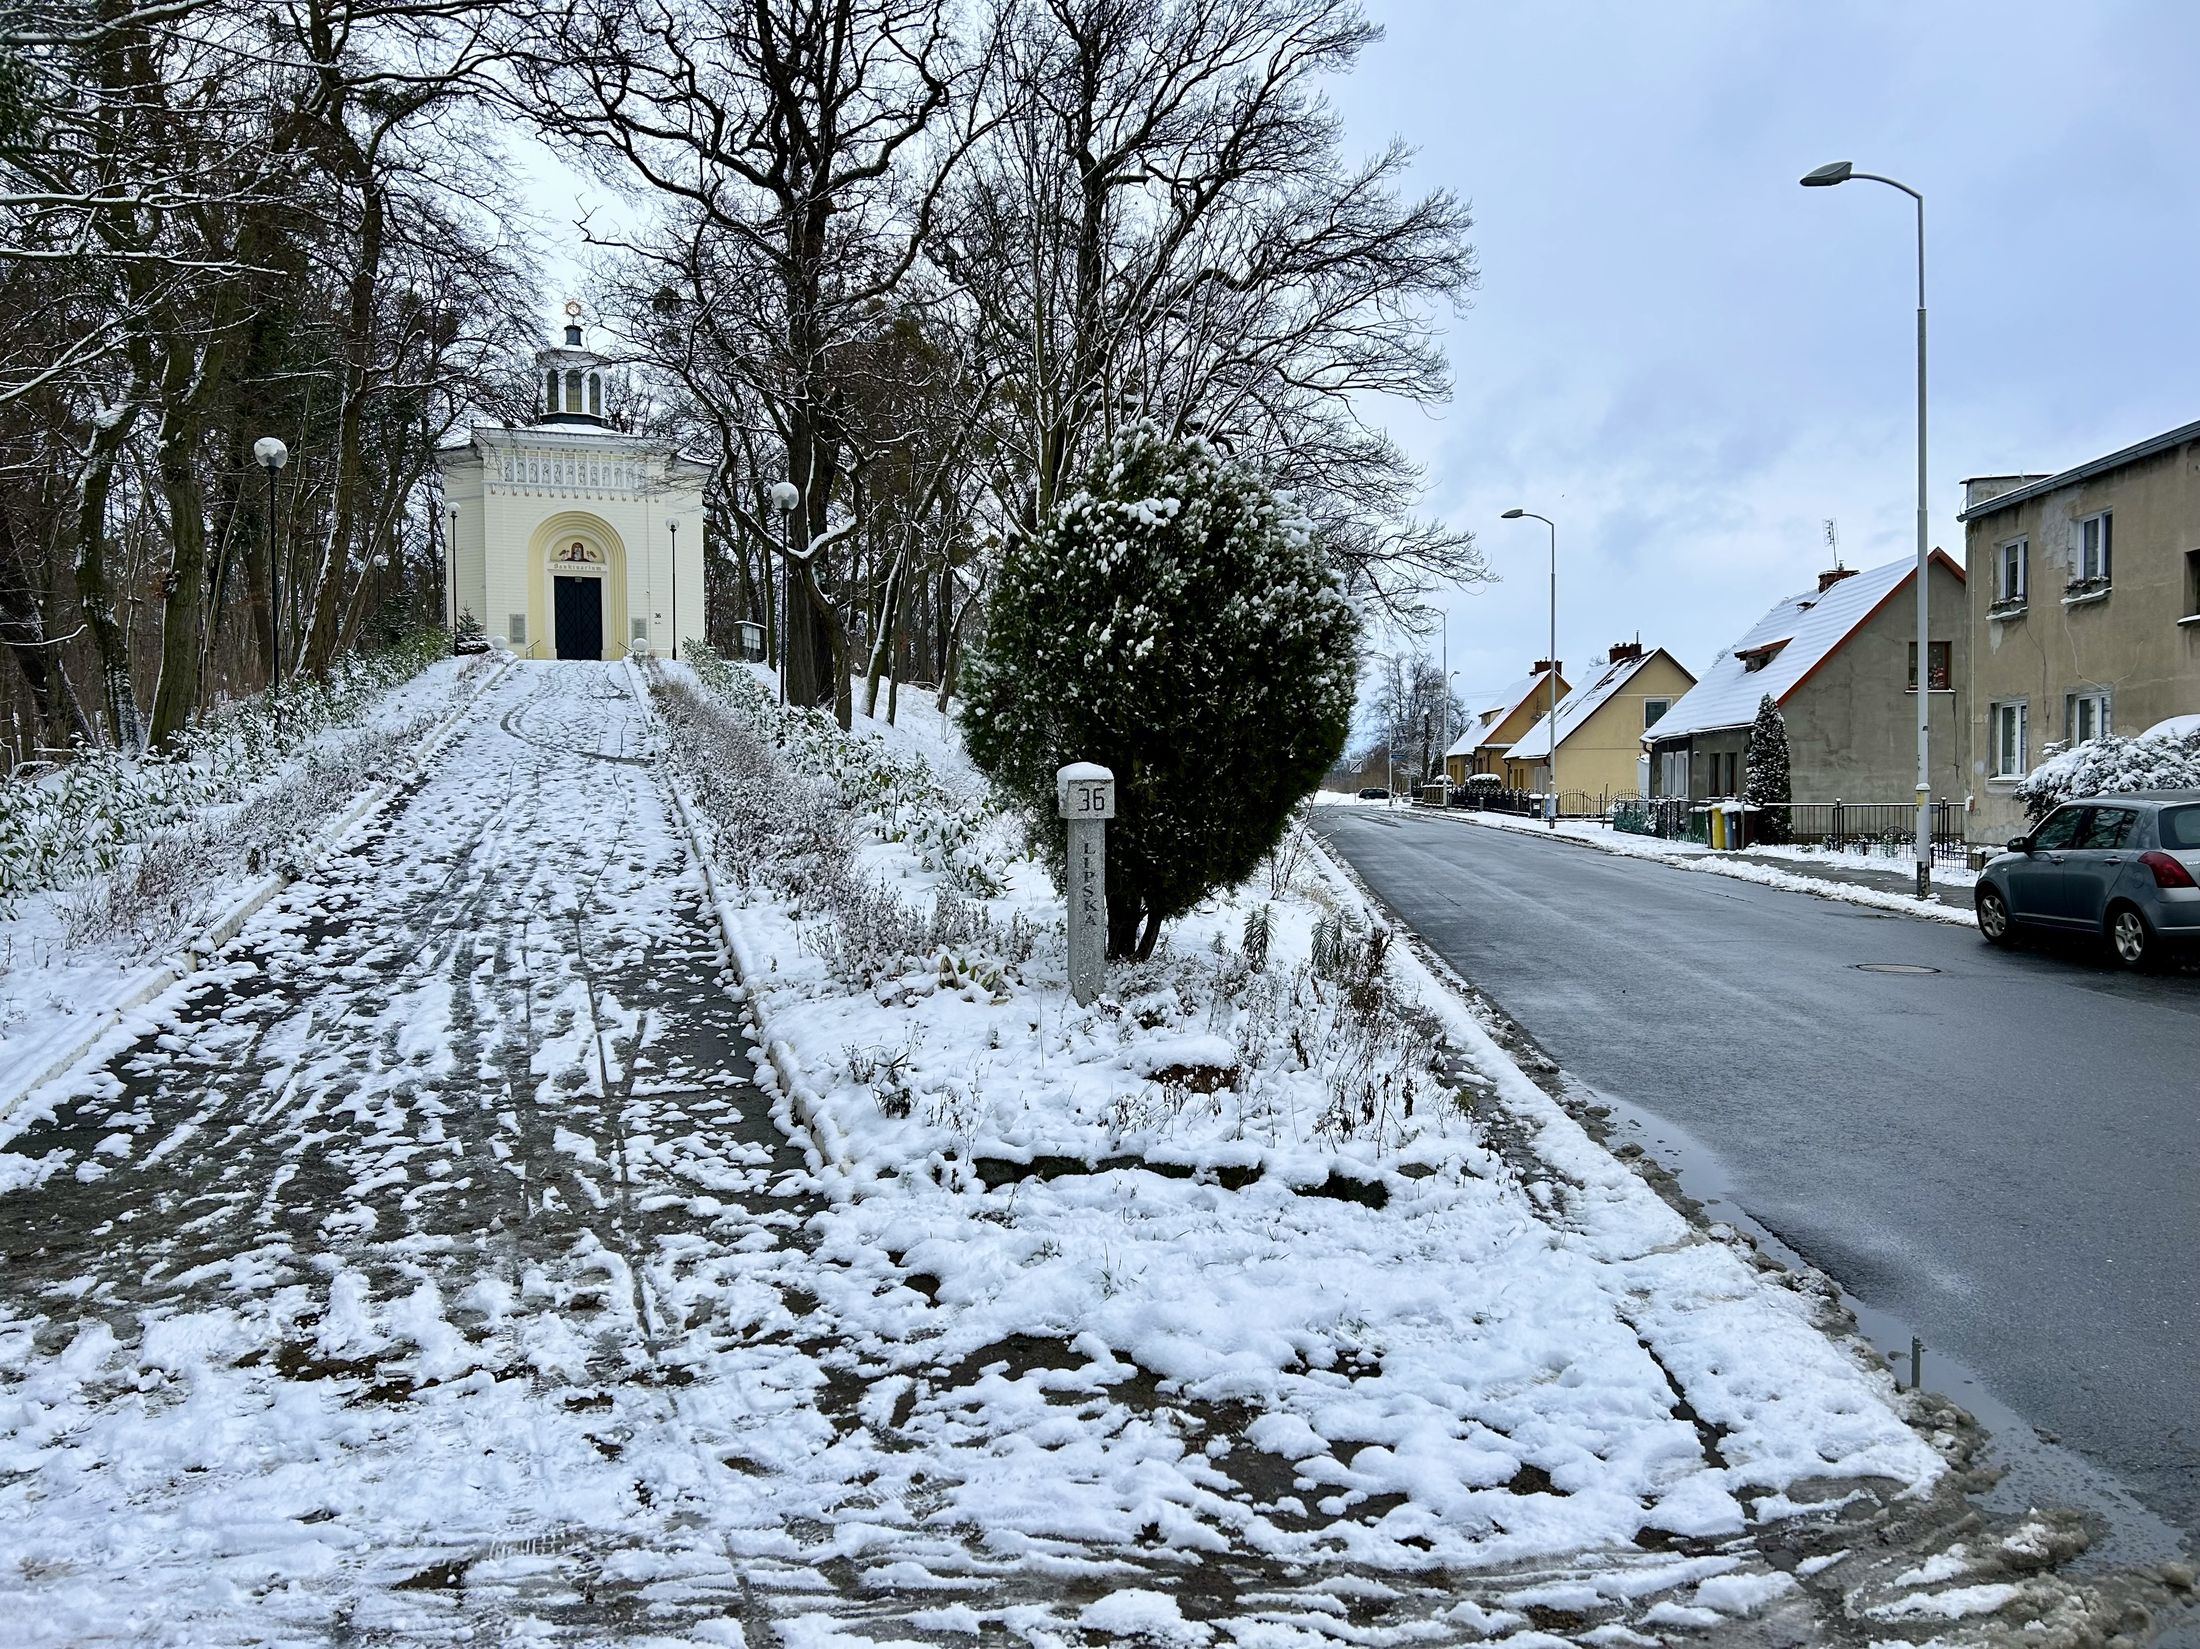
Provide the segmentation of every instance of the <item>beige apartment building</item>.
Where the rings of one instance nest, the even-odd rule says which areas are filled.
[[[1969,669],[1974,840],[1999,841],[2021,829],[2025,816],[2013,793],[2017,782],[2050,751],[2105,733],[2134,735],[2171,716],[2200,712],[2200,421],[2057,474],[1978,477],[1964,482],[1970,621]]]

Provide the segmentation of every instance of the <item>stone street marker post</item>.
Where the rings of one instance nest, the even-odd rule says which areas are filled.
[[[1057,813],[1068,822],[1068,873],[1066,879],[1070,981],[1073,997],[1080,1006],[1090,1004],[1099,994],[1103,979],[1107,938],[1105,868],[1105,821],[1115,816],[1115,780],[1110,768],[1082,761],[1061,767],[1057,774]]]

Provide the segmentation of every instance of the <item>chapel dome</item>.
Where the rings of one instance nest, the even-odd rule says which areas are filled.
[[[593,427],[605,427],[605,358],[585,347],[579,302],[565,304],[566,322],[563,344],[537,351],[537,382],[543,387],[544,401],[539,424]]]

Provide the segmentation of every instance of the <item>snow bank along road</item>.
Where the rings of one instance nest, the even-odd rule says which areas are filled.
[[[1330,839],[1395,912],[1587,1084],[1679,1124],[1720,1158],[1735,1201],[1871,1305],[1887,1310],[1979,1373],[2026,1419],[2111,1469],[2168,1520],[2200,1536],[2200,978],[2123,976],[2077,952],[1992,950],[1971,931],[1606,855],[1526,835],[1338,809],[1320,815]],[[1859,971],[1858,964],[1893,962],[1940,970],[1906,975]]]
[[[847,1196],[782,1130],[733,1000],[699,875],[659,788],[653,719],[625,669],[523,664],[496,686],[420,783],[160,1008],[131,1050],[40,1098],[0,1155],[0,1642],[171,1644],[972,1642],[1221,1644],[1315,1645],[1456,1642],[1521,1631],[1540,1644],[1717,1628],[1722,1641],[1804,1642],[1875,1572],[1901,1591],[1962,1573],[1954,1557],[1914,1569],[1872,1535],[1914,1512],[1888,1486],[1953,1481],[1862,1370],[1809,1328],[1811,1302],[1758,1284],[1732,1252],[1669,1219],[1646,1249],[1636,1183],[1604,1157],[1572,1179],[1529,1157],[1476,1179],[1398,1176],[1389,1208],[1124,1169],[960,1196],[918,1173]],[[1941,1632],[2018,1594],[2007,1584],[1917,1592],[1880,1610],[1889,1637]],[[1130,1325],[1254,1384],[1169,1380],[1115,1352]],[[1263,1338],[1259,1301],[1281,1287],[1328,1297],[1321,1332]],[[1452,1550],[1518,1555],[1464,1577],[1444,1567]],[[1470,1207],[1503,1204],[1504,1230],[1465,1222]],[[1584,1554],[1580,1530],[1630,1531]]]

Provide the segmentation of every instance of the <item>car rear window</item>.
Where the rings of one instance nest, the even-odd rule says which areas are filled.
[[[2164,845],[2173,849],[2188,850],[2200,849],[2200,805],[2188,805],[2165,809],[2160,816],[2160,831]]]

